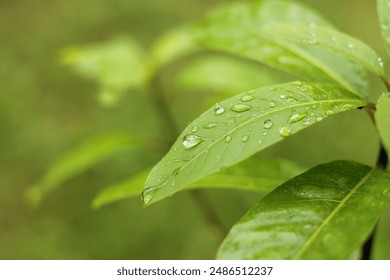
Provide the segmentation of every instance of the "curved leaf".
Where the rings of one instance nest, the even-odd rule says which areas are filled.
[[[267,192],[272,190],[285,181],[303,172],[304,169],[289,161],[278,159],[263,159],[252,157],[238,164],[222,170],[215,174],[210,175],[205,178],[186,186],[185,189],[206,188],[225,188],[258,191]],[[144,184],[152,168],[142,171],[128,180],[106,188],[96,196],[93,202],[93,207],[98,208],[104,205],[120,200],[133,197],[138,195],[142,192]]]
[[[373,170],[369,167],[357,163],[341,161],[320,165],[287,182],[265,197],[256,205],[233,227],[219,250],[218,258],[223,259],[344,259],[350,257],[351,253],[359,247],[370,234],[379,218],[390,202],[390,173],[382,170]]]
[[[53,164],[48,172],[41,182],[32,187],[28,192],[27,197],[30,202],[34,204],[38,204],[46,196],[61,184],[70,178],[78,175],[99,162],[108,158],[125,149],[133,149],[141,146],[145,146],[145,142],[131,135],[121,134],[117,134],[113,135],[106,135],[89,139],[80,145],[64,154],[59,158]]]
[[[377,127],[383,144],[389,153],[390,151],[390,93],[385,93],[378,99],[377,106],[377,110],[375,114],[375,118]]]
[[[368,87],[366,73],[362,67],[342,57],[308,46],[300,46],[299,44],[269,36],[266,32],[261,31],[266,25],[278,22],[301,23],[332,28],[330,24],[320,16],[300,4],[281,1],[271,1],[267,0],[248,4],[237,4],[219,10],[207,17],[196,26],[194,34],[197,41],[208,48],[230,53],[242,57],[260,62],[275,68],[306,79],[329,83],[336,82],[351,91],[363,97],[367,97]]]
[[[381,31],[383,40],[384,40],[385,46],[389,55],[390,55],[390,0],[377,0],[377,7]]]
[[[144,196],[145,205],[157,201],[171,195],[190,183],[200,179],[220,169],[234,164],[267,147],[331,115],[365,105],[365,102],[357,98],[354,94],[334,86],[312,83],[292,82],[263,88],[247,92],[223,101],[207,111],[186,128],[166,156],[153,169],[149,176],[145,187]]]
[[[116,105],[124,93],[131,88],[137,88],[143,85],[145,77],[144,70],[144,66],[146,55],[142,47],[133,39],[129,37],[119,37],[103,43],[98,43],[86,46],[74,47],[70,47],[63,50],[61,54],[61,62],[72,67],[75,72],[81,76],[87,79],[93,80],[98,83],[100,88],[99,99],[103,105],[109,106]]]
[[[355,62],[360,64],[373,73],[379,76],[383,76],[383,67],[381,59],[377,55],[371,48],[361,41],[350,36],[332,29],[315,25],[288,23],[276,23],[265,26],[262,31],[266,32],[269,36],[273,36],[287,40],[290,40],[302,44],[319,48],[345,57]]]

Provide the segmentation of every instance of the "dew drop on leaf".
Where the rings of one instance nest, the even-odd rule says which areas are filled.
[[[304,84],[300,81],[296,81],[292,83],[293,85],[297,86],[301,86]]]
[[[329,116],[333,115],[336,113],[332,110],[328,110],[327,112],[326,110],[326,115]]]
[[[141,197],[142,200],[145,205],[149,204],[149,203],[152,199],[154,195],[159,188],[160,187],[149,187],[142,192]]]
[[[290,136],[291,134],[291,132],[289,128],[287,127],[281,127],[279,130],[279,134],[284,137]]]
[[[289,120],[288,121],[289,124],[295,123],[299,121],[300,121],[306,117],[307,117],[307,113],[303,112],[305,113],[296,113],[290,116]]]
[[[192,129],[193,134],[194,133],[198,131],[199,129],[199,127],[198,126],[194,126]]]
[[[240,101],[244,102],[248,102],[254,99],[254,97],[249,95],[245,95],[240,97]]]
[[[225,111],[225,109],[221,104],[217,103],[216,104],[214,108],[214,111],[216,115],[220,115],[224,113]]]
[[[354,47],[353,43],[348,43],[348,48],[350,49],[354,49]]]
[[[184,135],[183,142],[182,141],[183,145],[186,149],[188,149],[192,148],[198,145],[204,141],[204,139],[203,138],[198,136],[194,134],[189,134],[185,136]]]
[[[316,116],[316,121],[318,122],[323,120],[323,117],[321,116]]]
[[[249,105],[245,104],[236,104],[231,107],[231,109],[232,111],[237,112],[243,112],[248,111],[252,109],[253,109],[253,107]]]
[[[241,138],[242,142],[247,142],[249,140],[249,136],[247,135],[242,136],[242,140]]]
[[[286,95],[285,94],[281,94],[280,97],[282,99],[286,98]]]
[[[208,129],[214,128],[214,127],[218,126],[218,123],[212,122],[210,123],[209,123],[203,126],[203,128]]]
[[[269,105],[270,108],[273,108],[277,105],[273,102],[270,102]]]
[[[231,135],[227,135],[225,138],[225,142],[228,143],[231,141]]]
[[[264,128],[267,129],[271,128],[273,126],[273,122],[269,119],[268,119],[264,121]]]

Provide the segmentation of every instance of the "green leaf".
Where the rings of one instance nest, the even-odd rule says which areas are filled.
[[[359,99],[353,94],[345,90],[333,86],[313,83],[295,82],[266,87],[241,94],[223,101],[207,111],[186,128],[168,153],[153,169],[149,176],[145,187],[144,196],[145,205],[157,201],[171,195],[190,183],[200,179],[224,167],[230,166],[271,145],[331,115],[365,105],[365,102]]]
[[[225,52],[263,63],[269,66],[298,76],[305,79],[329,83],[334,82],[363,97],[367,97],[368,85],[366,74],[363,68],[345,58],[308,46],[303,46],[293,42],[272,37],[261,30],[267,25],[277,22],[300,23],[333,28],[327,21],[307,8],[299,4],[282,1],[257,1],[250,4],[237,4],[219,10],[207,17],[196,26],[194,34],[197,41],[208,48]]]
[[[260,65],[240,59],[229,56],[212,54],[214,55],[206,55],[196,58],[185,64],[185,65],[174,78],[173,85],[176,91],[207,91],[208,93],[211,91],[224,95],[227,97],[242,91],[261,86],[277,83],[281,81]]]
[[[274,36],[282,39],[289,40],[302,44],[319,48],[347,58],[355,62],[360,64],[376,75],[381,76],[383,75],[383,67],[381,59],[378,56],[371,48],[361,41],[350,36],[332,29],[324,27],[320,27],[315,24],[309,25],[305,24],[285,23],[276,23],[265,26],[262,30],[270,36]]]
[[[145,77],[144,66],[146,55],[142,47],[133,39],[129,37],[119,37],[106,42],[77,47],[70,47],[63,50],[61,54],[61,62],[72,67],[75,72],[82,77],[88,79],[95,81],[99,86],[99,99],[103,105],[110,106],[116,105],[126,91],[133,88],[138,88],[143,85]]]
[[[218,259],[344,259],[350,257],[354,250],[360,246],[370,234],[379,218],[390,201],[390,173],[382,170],[374,170],[367,166],[352,162],[338,161],[317,166],[303,174],[294,178],[282,185],[265,197],[246,214],[231,230],[220,248],[218,255]]]
[[[168,64],[183,57],[199,51],[199,49],[193,42],[192,36],[190,36],[189,27],[185,26],[181,26],[167,32],[160,37],[154,44],[150,52],[146,66],[146,74],[148,79],[151,79],[155,74],[155,73]]]
[[[377,0],[377,7],[381,31],[383,40],[384,40],[385,46],[389,55],[390,55],[390,0]]]
[[[92,203],[92,207],[96,209],[101,207],[101,206],[109,204],[123,199],[135,197],[140,195],[142,191],[147,177],[151,170],[152,169],[148,168],[143,170],[124,182],[121,182],[108,187],[101,191],[95,198]]]
[[[70,178],[78,175],[99,162],[104,160],[124,150],[137,148],[141,146],[146,146],[145,142],[131,135],[121,134],[116,134],[112,135],[107,135],[86,140],[85,142],[64,154],[55,161],[41,182],[32,187],[28,192],[27,197],[32,204],[39,204],[41,200],[56,188]]]
[[[372,259],[377,260],[389,260],[390,258],[390,238],[389,240],[390,232],[390,208],[388,208],[384,215],[383,215],[378,223],[377,227],[375,232],[376,232],[374,239],[374,243],[372,251]]]
[[[381,139],[382,142],[388,152],[390,152],[390,93],[384,93],[378,100],[377,105],[377,109],[375,115],[376,125],[380,135]]]
[[[252,157],[238,164],[222,170],[199,181],[190,184],[185,187],[186,189],[205,188],[226,188],[247,190],[267,192],[272,190],[285,181],[303,172],[304,169],[289,161],[280,159],[261,159],[256,157]],[[93,202],[93,207],[98,208],[104,205],[120,200],[133,197],[138,195],[142,192],[144,184],[152,168],[142,171],[131,178],[125,181],[106,188],[96,196]]]

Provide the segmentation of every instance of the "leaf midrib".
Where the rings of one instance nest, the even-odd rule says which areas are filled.
[[[347,202],[358,190],[371,176],[374,173],[375,169],[371,169],[356,185],[340,202],[321,224],[312,234],[309,238],[303,245],[300,250],[296,253],[293,259],[297,260],[300,259],[307,249],[316,241],[318,236],[319,236],[326,225],[328,225],[335,215],[344,207]]]
[[[353,102],[360,103],[364,100],[344,99],[332,99],[334,100],[329,100],[311,101],[309,102],[290,105],[280,108],[270,110],[253,118],[243,122],[243,123],[235,127],[230,131],[224,134],[218,138],[205,148],[186,163],[179,169],[180,171],[190,164],[200,156],[211,147],[218,143],[228,135],[233,133],[233,132],[246,125],[268,115],[272,114],[288,109],[310,105],[316,105],[324,103],[349,103]],[[156,193],[165,185],[176,175],[172,175],[161,184],[160,184],[158,189]],[[152,202],[153,198],[149,202],[150,203]]]

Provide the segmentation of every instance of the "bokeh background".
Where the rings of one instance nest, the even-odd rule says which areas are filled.
[[[114,0],[110,1],[92,0],[77,1],[27,0],[0,0],[0,259],[212,259],[220,241],[189,192],[183,192],[144,209],[139,197],[125,200],[95,209],[91,208],[91,202],[98,192],[107,186],[125,179],[162,158],[162,153],[153,152],[125,151],[95,165],[84,172],[67,180],[45,198],[40,205],[33,207],[26,201],[26,194],[30,188],[42,179],[56,159],[91,136],[120,132],[148,135],[165,134],[158,125],[159,119],[141,91],[129,90],[115,107],[102,106],[97,99],[98,86],[95,82],[82,78],[60,62],[60,53],[64,48],[94,43],[103,43],[119,36],[131,36],[145,49],[150,48],[160,35],[172,28],[193,22],[218,5],[234,1],[212,0]],[[353,111],[326,120],[260,153],[261,157],[289,159],[305,167],[339,159],[355,160],[370,165],[374,164],[378,146],[376,133],[365,113],[361,111]],[[374,0],[301,0],[327,17],[341,29],[365,41],[379,53],[389,65],[380,36]],[[210,190],[206,193],[214,211],[224,226],[228,228],[248,210],[251,205],[260,198],[258,194],[228,190]],[[177,74],[188,61],[184,61],[168,68],[164,80],[165,92],[175,91],[176,96],[183,96],[170,104],[180,130],[208,105],[207,101],[198,106],[193,106],[196,92],[187,89],[183,92],[171,86]],[[373,78],[372,93],[375,97],[383,91],[381,84]],[[285,81],[296,79],[270,70],[269,74]],[[379,249],[376,258],[390,258],[390,253]],[[390,224],[390,214],[382,218]]]

